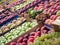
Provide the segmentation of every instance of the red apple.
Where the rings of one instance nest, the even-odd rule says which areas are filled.
[[[16,45],[16,43],[15,42],[11,42],[10,45]]]
[[[23,39],[21,36],[17,41],[18,43],[22,43]]]

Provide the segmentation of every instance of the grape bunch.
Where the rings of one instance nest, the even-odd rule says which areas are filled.
[[[42,37],[37,37],[34,42],[35,43],[29,43],[29,45],[60,45],[60,33],[58,32],[55,32],[47,34],[40,36]]]

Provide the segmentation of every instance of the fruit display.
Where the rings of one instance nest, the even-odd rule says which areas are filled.
[[[21,0],[23,1],[19,0],[15,1],[17,0],[11,0],[7,3],[9,3],[6,7],[6,8],[10,8],[17,5],[21,4],[27,1],[28,0]]]
[[[31,42],[35,42],[33,41],[38,37],[42,36],[42,35],[47,33],[47,34],[55,31],[51,30],[49,30],[45,27],[42,27],[41,30],[39,26],[34,32],[30,32],[29,34],[25,34],[24,36],[17,39],[16,42],[11,42],[10,45],[14,45],[15,44],[16,45],[17,44],[21,45],[19,44],[23,45],[27,45]]]
[[[17,18],[17,20],[13,20],[12,22],[7,24],[7,25],[2,26],[0,29],[4,32],[5,32],[17,26],[26,20],[24,17],[21,17]]]
[[[14,0],[15,1],[11,0],[6,0],[8,1],[3,4],[8,3],[10,4],[5,5],[7,10],[0,12],[0,27],[1,25],[0,30],[0,34],[3,34],[1,35],[3,36],[0,35],[0,45],[60,45],[60,0],[16,0],[18,1]]]
[[[16,16],[16,13],[14,13],[10,14],[9,16],[7,16],[4,18],[0,20],[0,26],[7,21],[12,18]]]
[[[2,45],[8,43],[10,41],[23,34],[24,33],[27,32],[30,29],[37,25],[37,24],[36,22],[33,22],[31,23],[31,22],[26,22],[24,23],[21,26],[19,26],[14,29],[12,29],[11,31],[5,34],[5,35],[0,37],[0,39],[2,39],[3,38],[3,40],[0,40],[1,41],[0,44],[2,44]],[[4,40],[4,41],[3,41]]]
[[[35,18],[36,15],[42,13],[44,11],[42,10],[33,10],[33,8],[32,8],[27,11],[28,13],[31,18]]]
[[[51,0],[43,2],[42,2],[39,4],[37,4],[39,5],[35,7],[34,10],[43,10],[43,13],[49,15],[49,16],[53,14],[54,15],[59,9],[60,11],[60,0]]]
[[[8,10],[6,10],[0,13],[0,20],[6,17],[7,16],[11,15],[13,13]]]
[[[35,0],[29,0],[31,1],[28,0],[27,1],[21,4],[11,7],[11,10],[14,10],[15,8],[15,11],[20,9],[21,8],[34,1]]]
[[[56,32],[53,33],[45,34],[40,37],[38,37],[34,40],[33,44],[31,41],[29,45],[60,45],[60,35],[59,37],[60,33]]]

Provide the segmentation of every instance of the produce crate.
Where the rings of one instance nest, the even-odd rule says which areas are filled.
[[[10,43],[4,44],[6,45],[10,45],[11,42],[16,42],[18,38],[22,37],[26,34],[30,34],[28,33],[32,32],[38,28],[39,26],[38,25],[34,27],[28,31],[16,38],[9,42]]]

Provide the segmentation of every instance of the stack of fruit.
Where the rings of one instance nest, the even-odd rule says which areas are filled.
[[[21,8],[34,1],[35,0],[29,0],[31,1],[28,0],[27,1],[21,4],[17,5],[13,7],[11,7],[11,10],[14,10],[15,8],[15,11],[20,9]]]
[[[60,11],[57,11],[56,15],[54,15],[50,16],[50,19],[48,19],[44,22],[47,23],[45,24],[52,25],[52,22],[56,20],[60,20]]]
[[[14,13],[10,13],[9,15],[0,20],[0,26],[7,21],[12,18],[16,16],[18,14]],[[3,13],[2,15],[4,15]]]
[[[50,17],[51,14],[55,14],[59,9],[60,11],[60,0],[51,0],[47,1],[47,0],[44,2],[39,3],[41,4],[37,4],[39,5],[35,7],[34,10],[43,10],[44,15],[45,14],[48,14]]]
[[[51,32],[54,32],[54,30],[49,30],[46,27],[42,27],[41,29],[39,27],[35,31],[28,34],[25,34],[23,37],[20,37],[18,40],[16,40],[16,42],[11,42],[10,45],[15,45],[18,44],[18,45],[28,45],[30,42],[34,42],[34,40],[38,37],[42,36],[43,34],[46,34],[46,33],[51,33]],[[16,42],[18,42],[16,43]]]
[[[60,45],[60,33],[56,32],[53,33],[45,34],[40,37],[37,37],[33,43],[32,42],[28,45]]]
[[[23,1],[19,0],[15,1],[17,0],[10,0],[8,3],[10,4],[6,5],[6,8],[10,8],[17,5],[21,4],[27,1],[28,0],[21,0]]]
[[[16,27],[16,28],[11,30],[11,31],[0,37],[1,41],[0,39],[0,44],[3,45],[14,39],[19,36],[26,32],[30,29],[37,25],[38,24],[34,21],[35,22],[30,23],[32,22],[26,22],[24,23],[20,26]]]
[[[0,13],[0,20],[6,17],[7,16],[11,15],[13,13],[8,10],[5,11],[2,11],[2,13]]]
[[[45,27],[45,25],[43,25],[43,27],[40,27],[36,29],[34,32],[31,32],[29,34],[25,34],[23,37],[20,37],[17,39],[16,42],[12,42],[9,45],[60,45],[60,35],[59,35],[60,33],[59,32],[56,32],[53,29],[49,29]],[[43,17],[44,21],[45,24],[50,25],[52,26],[52,22],[59,19],[60,20],[60,11],[57,10],[60,10],[60,0],[49,0],[49,1],[42,2],[36,6],[34,8],[26,12],[32,17],[35,17],[35,15],[37,15],[37,12],[40,15],[41,12],[43,16],[42,16],[42,18],[40,18],[41,20],[38,21],[41,21]],[[13,29],[11,31],[0,37],[0,45],[3,45],[11,41],[12,40],[15,39],[17,37],[30,30],[29,29],[33,28],[35,26],[37,25],[36,21],[33,21],[33,22],[25,22],[25,23],[23,23],[21,26],[19,24],[26,18],[20,18],[11,22],[13,22],[7,25],[7,26],[4,26],[0,29],[3,30],[4,33],[6,30],[8,30],[18,25],[19,25],[19,26]],[[28,8],[30,6],[29,4],[28,6],[24,7],[26,5],[26,3],[28,4],[28,3],[31,3],[31,6],[37,2],[35,2],[32,4],[31,2],[32,2],[33,0],[30,1],[28,0],[26,3],[23,3],[23,4],[18,5],[11,8],[15,8],[16,10],[18,10],[18,13],[24,10],[25,8]],[[49,19],[48,18],[44,18],[47,17],[47,15],[49,16]],[[0,22],[3,20],[0,20]],[[0,34],[2,31],[0,31]],[[23,6],[21,6],[21,5],[23,5]],[[22,7],[24,7],[24,9]],[[19,10],[21,8],[21,10]],[[34,0],[37,1],[37,0]],[[33,10],[33,9],[35,9]],[[27,2],[28,2],[28,3]],[[23,5],[24,4],[24,5]],[[43,11],[43,12],[42,12]],[[57,11],[58,11],[58,12]],[[14,15],[13,16],[14,16]],[[7,19],[7,18],[6,19]],[[4,19],[5,20],[5,19]],[[53,42],[53,43],[52,43]]]
[[[20,17],[16,20],[11,21],[13,22],[6,24],[8,25],[3,25],[0,29],[3,33],[17,26],[25,21],[25,18],[24,17]]]

